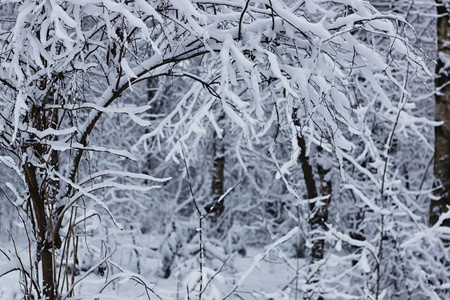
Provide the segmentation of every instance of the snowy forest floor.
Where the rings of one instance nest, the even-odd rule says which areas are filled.
[[[171,263],[172,269],[169,278],[163,278],[164,245],[157,250],[143,245],[156,245],[165,239],[161,236],[157,237],[146,234],[138,237],[138,242],[134,246],[130,235],[129,241],[121,237],[122,243],[115,245],[110,258],[111,262],[103,272],[99,272],[99,267],[76,285],[75,296],[66,299],[187,299],[187,287],[191,290],[188,299],[198,299],[198,295],[195,290],[199,289],[199,268],[198,251],[189,257],[179,256]],[[207,243],[205,254],[206,258],[203,267],[204,278],[202,299],[209,300],[223,299],[233,291],[228,299],[295,299],[295,289],[300,288],[295,276],[294,266],[300,269],[307,267],[304,259],[287,258],[277,247],[270,250],[254,247],[245,247],[245,253],[235,252],[231,255],[225,255],[223,249],[215,248],[211,243]],[[12,272],[2,277],[0,281],[0,300],[23,299],[24,294],[21,290],[20,272]],[[85,271],[102,259],[96,260],[89,256],[87,250],[80,260],[80,267]],[[142,285],[136,283],[131,274],[139,274],[151,290],[148,297]],[[14,253],[12,242],[2,239],[3,246],[9,244],[9,255]],[[26,251],[23,241],[18,241],[17,251]],[[75,281],[80,279],[86,273],[82,271]],[[91,253],[104,250],[91,248]],[[122,268],[122,278],[116,266]]]

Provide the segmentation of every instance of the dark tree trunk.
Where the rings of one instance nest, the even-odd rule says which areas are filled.
[[[58,181],[52,179],[48,176],[43,176],[39,168],[34,165],[30,162],[26,162],[23,167],[29,194],[30,211],[29,214],[33,227],[33,231],[37,242],[37,251],[42,270],[43,294],[46,300],[52,300],[56,299],[57,289],[55,285],[55,266],[53,256],[54,248],[60,248],[61,244],[61,240],[58,232],[52,226],[51,217],[53,213],[54,202],[59,186]],[[42,131],[49,128],[57,129],[59,120],[56,111],[47,112],[36,106],[31,109],[29,117],[32,121],[35,128]],[[55,151],[52,152],[51,148],[41,144],[35,144],[22,146],[22,153],[32,152],[36,159],[42,164],[50,164],[54,170],[58,170],[58,153]],[[53,97],[47,97],[46,101],[53,101]],[[50,158],[48,162],[44,159],[50,154]],[[57,137],[49,137],[55,141]]]
[[[218,138],[216,131],[214,131],[213,148],[213,172],[212,185],[211,189],[213,202],[212,202],[208,210],[212,215],[211,220],[216,223],[218,219],[225,209],[224,201],[218,202],[219,199],[224,193],[225,153],[224,136]],[[218,119],[218,123],[220,126],[225,117],[222,113]]]
[[[36,236],[37,240],[37,251],[40,256],[41,261],[43,284],[44,289],[43,292],[45,299],[53,300],[55,295],[53,272],[53,263],[52,252],[48,251],[51,249],[51,244],[49,241],[47,230],[47,221],[45,203],[44,199],[40,193],[36,177],[36,168],[30,164],[28,162],[24,167],[26,181],[30,195],[34,215],[32,218],[37,227],[37,232]]]
[[[442,184],[442,189],[438,191],[440,199],[436,201],[432,201],[430,207],[430,224],[435,224],[441,214],[447,211],[447,205],[450,205],[450,90],[449,79],[449,69],[444,69],[445,62],[439,59],[436,69],[437,77],[435,81],[436,87],[441,90],[436,94],[435,116],[437,121],[444,121],[444,125],[435,128],[435,176],[439,179]],[[439,55],[450,55],[450,48],[448,47],[449,21],[448,13],[446,8],[442,1],[436,1],[438,5],[438,13],[441,17],[437,21],[438,47],[438,51]],[[450,227],[450,220],[447,219],[444,224]]]
[[[318,196],[316,181],[314,175],[313,169],[306,154],[306,147],[304,138],[299,133],[297,136],[297,144],[301,151],[298,159],[303,171],[307,192],[307,195],[309,199],[317,198]],[[325,201],[324,205],[316,205],[316,202],[311,202],[309,207],[311,215],[309,221],[312,231],[321,228],[325,229],[325,223],[328,218],[328,209],[329,199]],[[325,241],[322,239],[316,239],[313,244],[311,255],[314,260],[321,260],[324,256]],[[319,177],[321,186],[320,191],[321,195],[331,194],[331,184],[325,180],[325,178],[327,171],[320,166],[318,166]]]
[[[217,223],[219,218],[225,210],[225,205],[222,200],[219,203],[220,196],[224,195],[225,169],[225,148],[224,133],[221,138],[218,136],[216,131],[214,131],[213,138],[213,166],[212,175],[211,190],[212,202],[206,206],[206,211],[210,214],[212,223]],[[219,126],[219,128],[223,128],[222,124],[225,118],[225,116],[222,112],[217,119],[217,123]],[[216,229],[220,232],[220,227]]]

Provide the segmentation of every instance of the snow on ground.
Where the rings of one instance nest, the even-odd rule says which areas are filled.
[[[270,254],[261,261],[258,266],[251,271],[239,287],[234,292],[239,296],[233,295],[227,299],[289,299],[289,287],[292,287],[293,276],[294,272],[288,267],[286,263],[275,255]],[[104,291],[99,292],[106,280],[111,280],[117,273],[109,274],[102,277],[98,273],[90,275],[77,285],[76,296],[68,299],[105,299],[109,300],[120,299],[148,299],[142,286],[128,278],[118,279],[110,284]],[[208,268],[208,260],[205,264],[204,271],[208,276],[207,281],[214,276],[202,298],[206,300],[222,299],[232,291],[239,280],[251,268],[254,261],[254,257],[262,251],[259,249],[247,249],[249,254],[244,257],[237,255],[227,261],[220,273],[216,274],[217,269]],[[141,264],[144,275],[141,277],[149,283],[149,287],[162,299],[186,299],[186,286],[189,282],[189,278],[193,278],[198,274],[198,270],[194,269],[189,273],[183,272],[175,272],[168,280],[154,275],[158,273],[159,261],[151,258],[142,258]],[[0,300],[9,300],[22,299],[23,294],[20,289],[18,271],[0,278]],[[197,299],[195,292],[191,292],[190,299]],[[150,299],[156,299],[155,295],[149,291]],[[284,289],[284,295],[278,291]]]
[[[21,292],[18,284],[19,280],[19,273],[15,272],[14,273],[10,273],[0,278],[0,299],[3,300],[18,300],[23,298],[23,293]]]

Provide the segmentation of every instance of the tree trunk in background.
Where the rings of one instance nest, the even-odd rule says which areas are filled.
[[[323,196],[329,195],[330,196],[322,201],[323,205],[319,206],[315,209],[318,211],[314,215],[316,226],[321,226],[326,231],[325,221],[327,223],[328,219],[329,210],[328,210],[331,198],[332,192],[332,188],[331,181],[326,177],[331,170],[325,168],[320,164],[317,165],[320,184],[320,195]],[[317,252],[321,254],[320,258],[322,259],[324,255],[325,251],[324,246],[325,248],[325,243],[323,238],[318,246]],[[319,147],[318,151],[321,152],[321,147]]]
[[[438,13],[441,17],[437,20],[438,50],[438,63],[436,69],[437,77],[435,81],[436,87],[440,88],[439,92],[436,96],[436,103],[435,107],[436,113],[436,120],[446,122],[441,126],[435,128],[435,176],[442,182],[442,189],[438,191],[440,198],[438,201],[432,201],[430,207],[430,224],[435,224],[441,214],[447,210],[447,205],[450,205],[450,85],[443,86],[449,81],[449,69],[444,69],[446,58],[450,56],[450,47],[448,39],[449,27],[449,19],[446,7],[441,1],[436,1],[438,5]],[[450,225],[450,220],[445,220],[444,225]]]
[[[219,198],[224,194],[224,177],[225,159],[225,155],[224,136],[218,138],[216,130],[214,131],[213,146],[213,174],[211,191],[212,195],[212,202],[206,210],[212,214],[211,218],[214,224],[218,221],[218,217],[222,214],[225,209],[223,201],[218,202]],[[217,122],[219,126],[219,128],[223,128],[222,123],[225,118],[223,112],[218,118]]]
[[[298,146],[301,150],[298,160],[301,165],[304,176],[304,179],[307,190],[307,195],[310,200],[318,197],[317,186],[315,180],[313,169],[306,154],[306,147],[304,138],[299,134],[297,134],[297,142]],[[328,218],[328,210],[329,198],[324,205],[319,206],[314,202],[310,203],[310,215],[309,223],[312,230],[315,230],[321,227],[324,228],[324,224]],[[311,252],[311,257],[315,260],[321,260],[324,256],[325,241],[322,239],[315,239]],[[326,170],[319,166],[318,168],[319,176],[321,183],[321,190],[320,188],[321,195],[331,194],[331,187],[330,183],[325,181]]]

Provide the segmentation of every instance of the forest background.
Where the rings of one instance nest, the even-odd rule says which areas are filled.
[[[448,17],[448,1],[278,0],[143,0],[127,1],[105,0],[7,0],[0,2],[0,195],[0,299],[437,299],[444,299],[450,295],[449,207],[450,173],[450,115]]]

